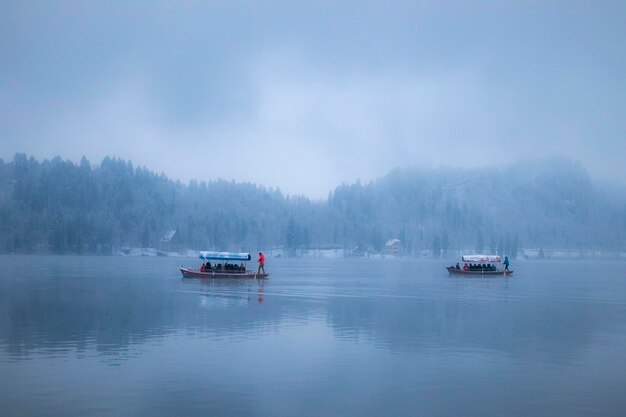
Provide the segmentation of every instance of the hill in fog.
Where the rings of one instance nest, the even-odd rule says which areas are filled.
[[[626,193],[623,187],[594,182],[581,165],[566,160],[556,160],[514,165],[506,168],[460,169],[397,169],[371,183],[344,184],[331,191],[326,201],[313,201],[301,196],[284,195],[278,190],[252,184],[221,180],[181,183],[125,161],[108,157],[93,167],[85,158],[78,164],[57,158],[40,162],[23,154],[17,154],[10,163],[0,160],[0,252],[109,253],[122,246],[156,247],[161,237],[169,230],[176,230],[179,247],[224,250],[246,250],[282,246],[293,255],[298,249],[328,247],[382,251],[386,241],[393,238],[401,239],[406,255],[433,254],[437,256],[445,251],[467,249],[515,255],[520,248],[601,250],[611,252],[626,251]]]

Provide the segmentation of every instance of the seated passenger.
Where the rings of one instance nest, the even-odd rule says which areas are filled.
[[[206,272],[205,262],[204,264],[203,262],[200,268],[200,272]]]
[[[458,262],[457,261],[455,268],[458,270],[460,270],[460,267]]]
[[[468,271],[469,269],[469,267],[467,263],[465,263],[463,269],[464,271]]]

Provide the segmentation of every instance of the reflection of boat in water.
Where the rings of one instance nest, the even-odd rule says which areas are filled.
[[[246,262],[251,260],[251,255],[247,253],[213,252],[203,251],[199,253],[199,258],[207,261],[208,268],[197,269],[181,266],[180,268],[183,278],[207,278],[211,279],[215,278],[244,279],[265,279],[270,275],[266,273],[258,274],[252,270],[247,270],[246,266]],[[224,263],[211,264],[211,261],[223,261]],[[240,263],[238,265],[229,263],[229,261]]]
[[[248,303],[256,299],[260,305],[265,302],[264,289],[267,279],[213,279],[212,277],[202,278],[197,280],[185,279],[183,281],[191,289],[179,289],[178,292],[194,294],[202,296],[202,305],[207,306],[216,304],[219,305],[231,303]]]
[[[462,257],[462,261],[466,264],[461,268],[457,262],[457,266],[450,266],[446,267],[450,274],[475,276],[473,275],[488,275],[505,276],[513,274],[513,270],[506,270],[498,267],[494,264],[502,262],[501,257],[496,255],[466,255]]]

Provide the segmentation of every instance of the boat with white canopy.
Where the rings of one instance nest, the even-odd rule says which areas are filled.
[[[265,279],[270,275],[266,273],[258,274],[253,270],[247,270],[246,263],[252,259],[250,253],[219,252],[205,251],[201,251],[198,258],[204,261],[201,268],[197,269],[181,266],[180,268],[183,278],[224,278],[247,279]]]
[[[498,268],[497,264],[501,263],[502,261],[501,257],[497,255],[464,255],[461,259],[464,264],[462,267],[457,262],[456,266],[450,266],[446,267],[450,274],[465,275],[499,275],[504,276],[513,274],[513,270],[509,270],[505,268]]]

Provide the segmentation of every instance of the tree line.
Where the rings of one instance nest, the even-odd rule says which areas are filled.
[[[372,182],[339,185],[323,202],[301,196],[285,195],[279,190],[254,184],[222,180],[179,182],[120,159],[107,157],[94,167],[84,156],[78,164],[58,157],[41,162],[24,154],[16,154],[11,162],[0,161],[0,251],[4,253],[74,253],[108,254],[123,246],[155,247],[167,230],[176,230],[182,245],[191,249],[246,250],[283,246],[291,256],[307,248],[344,248],[348,254],[355,250],[381,252],[389,239],[400,239],[407,255],[440,256],[449,251],[462,249],[514,255],[521,247],[588,249],[619,251],[626,250],[626,194],[621,186],[612,187],[593,182],[582,166],[567,160],[554,160],[502,168],[464,169],[397,169]]]

